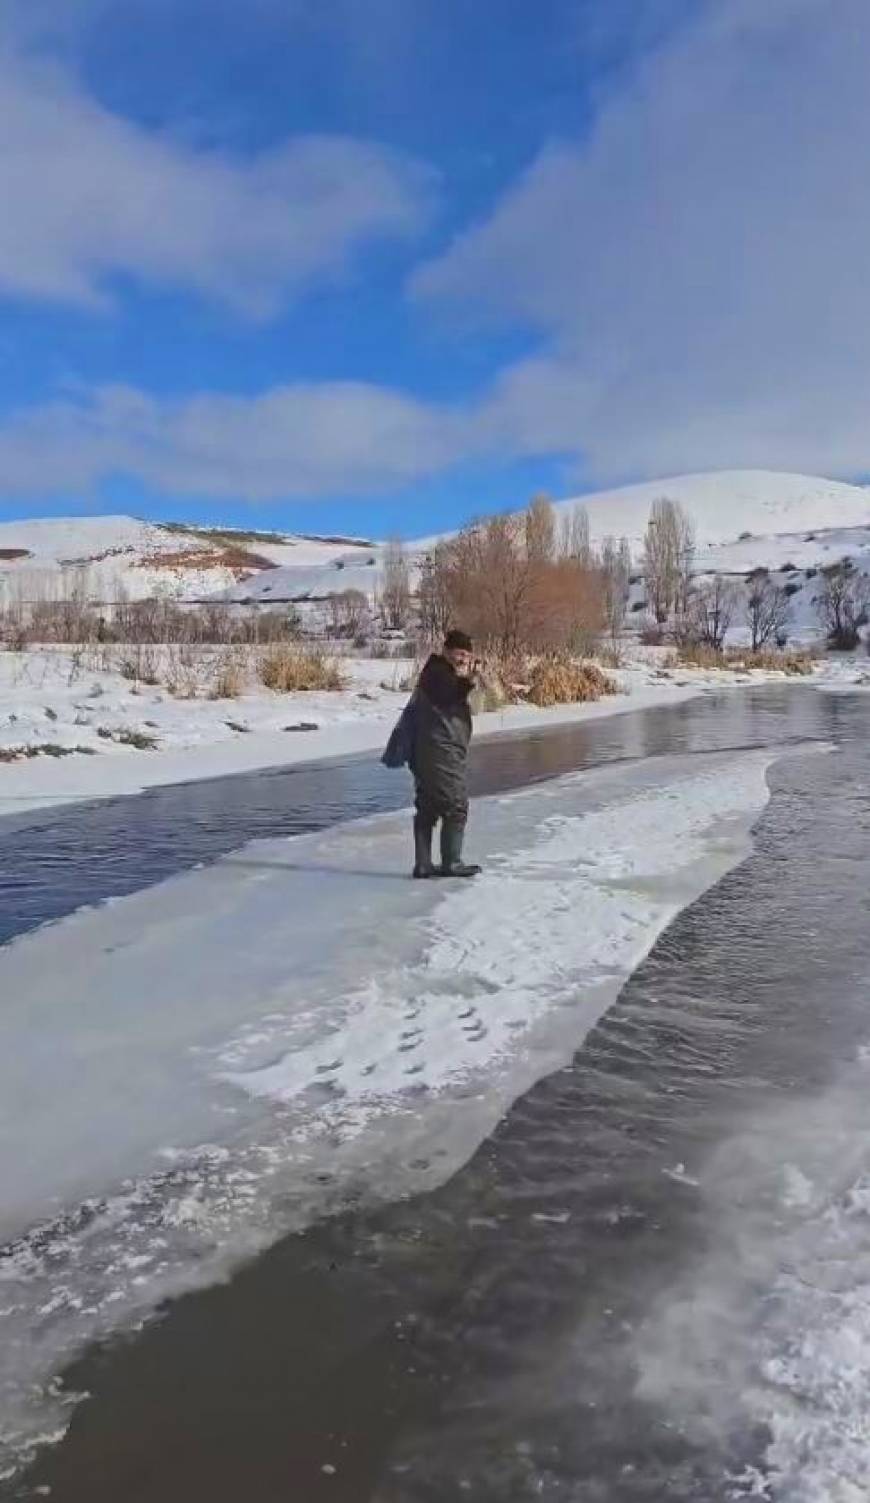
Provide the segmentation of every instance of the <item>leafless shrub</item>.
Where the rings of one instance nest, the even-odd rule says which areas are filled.
[[[535,664],[531,671],[528,698],[534,704],[541,707],[553,706],[557,704],[595,701],[606,695],[618,693],[618,687],[615,681],[594,663],[581,663],[565,657],[554,656],[544,658]]]
[[[818,656],[809,650],[794,651],[756,650],[734,647],[722,652],[705,643],[689,643],[678,650],[678,663],[683,666],[724,671],[761,672],[781,672],[789,676],[807,676],[811,674]]]
[[[121,676],[135,683],[150,685],[157,685],[160,680],[158,655],[154,646],[139,643],[122,656],[118,664],[118,670]]]
[[[96,735],[102,739],[111,741],[117,744],[127,745],[139,750],[153,750],[158,747],[158,739],[150,733],[129,727],[113,727],[101,726],[96,728]]]
[[[55,758],[64,758],[74,754],[87,755],[96,755],[94,748],[82,745],[70,746],[49,742],[44,743],[28,743],[15,746],[0,747],[0,763],[12,763],[22,760],[33,759],[40,756],[47,756]]]
[[[677,642],[677,661],[680,666],[707,669],[725,669],[727,665],[723,652],[707,643],[701,642],[695,639],[688,639]]]
[[[174,698],[191,700],[209,692],[212,682],[211,661],[202,648],[189,643],[167,644],[162,653],[162,663],[163,681],[168,691]]]
[[[10,624],[4,638],[6,645],[10,651],[22,653],[28,650],[32,641],[31,633],[27,625],[19,621]]]
[[[286,645],[272,647],[261,656],[257,665],[259,678],[266,687],[279,692],[322,690],[340,690],[346,686],[346,680],[338,661],[317,648]]]
[[[726,662],[730,668],[742,667],[750,671],[782,672],[789,676],[810,676],[818,659],[817,655],[808,650],[779,651],[762,649],[756,651],[742,652],[737,647],[726,652]]]
[[[209,691],[209,698],[213,700],[238,698],[245,692],[248,676],[248,666],[244,654],[237,649],[227,649],[214,661],[213,668],[214,678]]]
[[[856,647],[859,641],[859,628],[870,604],[870,580],[858,570],[851,558],[844,558],[840,562],[821,569],[821,589],[815,600],[817,613],[826,631],[829,646],[837,650],[847,651]]]
[[[371,623],[367,596],[356,588],[329,595],[326,603],[328,614],[328,629],[331,636],[335,638],[355,639],[363,636]]]
[[[367,644],[368,655],[373,659],[389,661],[413,658],[417,655],[417,643],[409,640],[379,640]]]
[[[745,610],[746,622],[750,632],[752,653],[756,653],[781,636],[786,630],[791,618],[791,610],[786,592],[772,581],[766,571],[758,571],[749,578]]]
[[[715,652],[722,651],[737,608],[739,597],[735,585],[719,574],[693,588],[689,596],[684,613],[678,618],[674,628],[674,638],[678,646],[685,647],[694,642]]]

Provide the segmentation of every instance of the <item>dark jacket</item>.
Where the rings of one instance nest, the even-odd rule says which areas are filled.
[[[384,766],[393,770],[413,765],[416,740],[417,695],[416,690],[402,712],[391,733],[381,759]]]
[[[420,676],[414,702],[414,744],[411,768],[420,786],[446,803],[467,801],[466,782],[466,760],[472,733],[472,719],[468,698],[474,686],[473,679],[460,677],[446,658],[434,653],[426,663]]]

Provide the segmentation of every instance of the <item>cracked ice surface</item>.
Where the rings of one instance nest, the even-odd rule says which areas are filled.
[[[65,1410],[51,1379],[93,1337],[137,1323],[169,1293],[212,1279],[280,1234],[357,1197],[391,1196],[432,1187],[466,1159],[516,1096],[544,1073],[566,1063],[668,921],[746,853],[748,829],[766,800],[768,754],[669,760],[570,777],[474,805],[469,845],[487,866],[475,884],[408,882],[409,817],[391,815],[289,840],[256,843],[207,868],[29,935],[0,952],[0,1237],[0,1474],[35,1436],[62,1428]]]

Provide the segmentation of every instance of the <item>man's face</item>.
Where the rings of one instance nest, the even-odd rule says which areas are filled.
[[[473,662],[473,654],[467,650],[459,648],[453,648],[446,651],[445,655],[458,675],[466,677],[470,674]]]

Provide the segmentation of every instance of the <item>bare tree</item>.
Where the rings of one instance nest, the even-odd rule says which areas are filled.
[[[859,643],[859,626],[863,624],[870,601],[870,580],[856,568],[852,559],[846,558],[821,570],[821,592],[815,599],[818,616],[825,627],[830,647],[840,650],[851,650]]]
[[[83,642],[93,635],[93,625],[95,618],[90,608],[91,593],[90,570],[86,564],[77,564],[62,570],[60,586],[60,598],[57,603],[57,621],[62,640],[69,642]]]
[[[525,514],[525,540],[527,557],[531,562],[549,564],[554,560],[556,549],[556,516],[552,501],[544,494],[539,494],[532,500]]]
[[[677,578],[674,608],[677,613],[686,613],[693,588],[693,575],[696,547],[694,523],[690,517],[680,506],[676,506],[676,516],[675,521],[676,539]]]
[[[695,640],[717,652],[721,652],[733,620],[738,601],[738,593],[734,584],[717,574],[710,580],[694,589],[689,599],[686,617]]]
[[[644,542],[643,567],[649,604],[658,623],[665,623],[671,613],[684,614],[688,605],[695,544],[693,523],[681,506],[668,498],[660,498],[652,504]]]
[[[618,546],[612,537],[607,537],[603,542],[600,561],[603,591],[603,607],[608,633],[615,640],[621,635],[624,626],[629,594],[629,582],[631,570],[631,556],[627,538],[622,538]]]
[[[419,601],[420,627],[424,640],[431,644],[443,638],[450,626],[453,614],[454,606],[451,578],[452,550],[450,543],[440,543],[426,556],[421,565],[418,597]]]
[[[383,564],[383,582],[381,594],[381,606],[386,626],[391,629],[404,630],[409,621],[411,600],[410,573],[404,545],[399,539],[393,539],[386,546]]]
[[[464,626],[482,645],[489,644],[507,656],[521,649],[544,651],[588,646],[603,627],[601,570],[588,568],[575,559],[560,558],[548,561],[528,555],[525,518],[509,515],[491,518],[464,528],[457,537],[435,550],[424,572],[421,594],[421,618],[431,630],[450,623]]]
[[[503,652],[517,651],[523,640],[535,569],[523,545],[525,540],[516,517],[505,515],[487,519],[480,531],[480,570],[476,587],[490,627],[490,634]]]
[[[791,608],[788,596],[783,588],[774,584],[766,570],[758,569],[749,576],[745,610],[746,622],[750,632],[752,652],[757,652],[772,641],[776,642],[785,632],[791,618]]]
[[[361,590],[350,589],[345,591],[332,594],[327,598],[328,619],[330,635],[337,638],[355,638],[362,635],[369,625],[369,610],[367,597]]]
[[[562,513],[560,529],[560,551],[564,557],[577,560],[585,566],[589,566],[591,559],[590,532],[588,512],[582,503],[575,503],[572,507]]]

